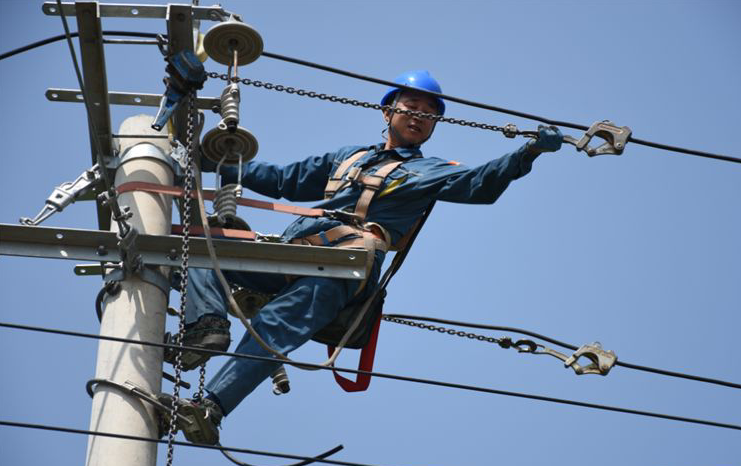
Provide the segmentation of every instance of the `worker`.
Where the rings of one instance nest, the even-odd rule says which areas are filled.
[[[265,342],[282,354],[287,354],[299,347],[330,322],[349,304],[364,302],[377,286],[386,251],[412,229],[431,203],[438,200],[461,203],[490,204],[495,202],[511,182],[529,173],[533,162],[542,153],[560,150],[563,138],[558,128],[541,126],[538,135],[513,152],[474,168],[435,157],[423,157],[420,147],[433,133],[436,122],[425,118],[383,110],[385,142],[368,146],[351,146],[283,166],[253,160],[244,166],[241,185],[266,196],[300,202],[324,200],[317,207],[358,213],[364,209],[364,224],[360,228],[334,218],[299,217],[282,234],[283,242],[341,247],[367,246],[374,258],[366,281],[321,277],[287,277],[283,275],[225,271],[226,279],[234,285],[276,296],[252,319],[252,325]],[[180,399],[178,411],[193,422],[177,424],[189,441],[212,444],[218,443],[218,427],[222,419],[278,367],[280,362],[231,357],[206,386],[208,394],[204,399]],[[186,328],[183,344],[224,351],[229,347],[229,322],[226,318],[227,303],[223,288],[212,270],[192,268],[189,272],[188,299],[185,311]],[[439,115],[446,111],[443,99],[424,91],[441,94],[441,87],[428,71],[403,72],[394,82],[420,91],[390,87],[380,101],[381,105]],[[246,332],[234,351],[243,354],[271,356]],[[185,369],[194,368],[208,359],[208,355],[184,352]],[[236,170],[231,166],[221,169],[223,183],[237,183]],[[382,182],[370,195],[362,195],[373,174]],[[170,396],[163,395],[163,403],[173,402]]]

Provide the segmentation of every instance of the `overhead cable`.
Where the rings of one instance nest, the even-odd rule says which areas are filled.
[[[320,456],[314,457],[309,457],[284,453],[280,453],[249,449],[194,443],[179,441],[173,441],[174,445],[206,449],[217,450],[224,452],[229,452],[240,453],[279,458],[301,460],[301,464],[309,464],[315,462],[345,466],[373,466],[367,464],[334,460],[327,459]],[[0,425],[4,426],[44,430],[69,433],[116,438],[162,444],[167,444],[166,440],[157,439],[114,433],[103,432],[47,425],[0,420]]]
[[[741,425],[731,424],[653,412],[551,397],[475,386],[378,372],[366,371],[336,367],[329,367],[310,363],[286,361],[282,363],[294,366],[311,367],[322,370],[331,370],[359,375],[363,375],[442,387],[543,401],[608,411],[624,413],[683,422],[717,427],[741,431]],[[260,361],[275,362],[276,358],[261,356],[226,352],[186,346],[181,347],[163,343],[151,342],[71,331],[0,322],[1,327],[78,337],[91,339],[112,341],[165,348],[194,351],[209,354],[213,356],[226,356]]]
[[[590,128],[585,125],[553,119],[537,115],[473,101],[440,93],[420,91],[453,102],[468,106],[497,112],[552,125],[585,131]],[[421,91],[418,89],[409,87],[385,80],[364,75],[300,59],[263,51],[262,56],[273,59],[309,67],[352,78],[387,86],[410,90]],[[637,144],[668,151],[737,163],[741,163],[741,158],[735,157],[644,140],[630,136],[628,141]],[[55,36],[0,54],[0,60],[65,38],[65,36]],[[127,36],[145,38],[157,38],[159,34],[153,33],[118,31],[103,31],[103,35]],[[77,36],[77,33],[72,33],[71,36]]]
[[[575,351],[579,348],[572,344],[564,342],[527,330],[511,327],[497,326],[456,321],[432,317],[400,314],[383,314],[384,318],[393,319],[405,319],[432,322],[450,325],[498,331],[512,332],[530,336]],[[654,373],[667,376],[681,378],[724,386],[732,388],[741,389],[741,384],[717,379],[699,376],[634,364],[622,361],[618,359],[615,364],[626,368]]]

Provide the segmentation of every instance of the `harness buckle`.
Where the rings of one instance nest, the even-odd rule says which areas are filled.
[[[617,155],[621,155],[633,131],[627,126],[618,127],[608,119],[593,123],[579,140],[571,136],[565,135],[563,139],[564,142],[574,145],[578,151],[585,151],[589,157],[608,154]],[[595,148],[589,147],[588,144],[595,135],[605,140],[605,143]]]
[[[344,223],[353,225],[362,226],[363,220],[360,216],[354,213],[348,212],[341,210],[325,210],[324,213],[327,217],[336,220],[338,220]]]
[[[347,175],[347,180],[351,181],[352,182],[356,182],[360,175],[362,171],[361,167],[359,166],[353,166],[348,170]]]

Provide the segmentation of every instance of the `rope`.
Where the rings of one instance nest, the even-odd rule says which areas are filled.
[[[717,427],[741,431],[741,425],[731,424],[673,415],[613,406],[518,392],[501,390],[482,387],[393,374],[336,367],[328,367],[310,363],[286,361],[285,363],[294,366],[302,366],[311,367],[321,370],[331,370],[359,375],[364,375],[421,384],[506,396],[549,402],[607,411],[618,412],[695,424]],[[196,351],[216,356],[224,356],[271,362],[275,363],[276,359],[269,357],[226,352],[186,346],[179,347],[163,343],[140,341],[123,338],[46,328],[0,322],[0,327],[64,335],[99,340],[104,340],[167,348],[178,348],[184,350]]]

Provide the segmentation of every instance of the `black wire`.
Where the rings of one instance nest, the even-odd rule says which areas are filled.
[[[589,127],[585,125],[552,119],[537,115],[473,101],[449,95],[427,91],[422,92],[450,101],[473,107],[511,115],[551,125],[586,131]],[[376,78],[283,55],[263,51],[262,56],[273,59],[288,62],[337,74],[356,79],[392,87],[403,89],[419,91],[419,89]],[[741,158],[659,143],[637,138],[631,136],[628,141],[649,147],[685,154],[737,163],[741,163]],[[48,38],[10,51],[0,55],[0,60],[63,39],[65,35]],[[150,33],[119,31],[103,31],[103,35],[112,35],[149,38],[156,38],[158,34]],[[73,38],[79,33],[72,33]]]
[[[384,314],[384,317],[405,319],[432,322],[450,325],[498,331],[514,332],[534,337],[574,351],[578,349],[577,346],[554,339],[534,332],[518,328],[488,325],[463,322],[423,316],[399,314]],[[618,359],[615,364],[626,368],[654,373],[669,376],[725,386],[732,388],[741,389],[741,384],[727,381],[660,369],[624,362]]]
[[[281,361],[282,363],[298,367],[306,367],[323,370],[330,370],[359,375],[365,375],[382,378],[450,388],[536,400],[589,408],[644,416],[731,429],[736,430],[741,430],[741,425],[730,424],[652,412],[557,398],[474,386],[384,373],[336,367],[329,367],[318,364],[290,361]],[[262,361],[276,362],[277,358],[219,351],[201,348],[135,340],[131,339],[46,328],[0,322],[0,327],[72,336],[91,339],[112,341],[180,350],[188,350],[216,356],[227,356]]]
[[[320,457],[311,457],[249,449],[230,447],[226,447],[219,445],[211,445],[178,441],[173,441],[174,445],[217,450],[224,452],[232,452],[249,454],[279,458],[301,460],[311,462],[317,462],[347,466],[372,466],[367,464],[325,459]],[[101,432],[63,427],[10,421],[0,420],[0,425],[12,427],[27,428],[79,434],[116,438],[154,443],[167,444],[166,440],[157,439],[121,434]]]
[[[0,61],[18,54],[46,45],[62,40],[66,40],[66,34],[62,34],[51,37],[11,50],[0,55]],[[156,38],[157,34],[153,33],[122,31],[103,31],[102,34],[105,35],[129,37],[150,38]],[[71,32],[69,37],[74,38],[79,36],[79,32]]]

